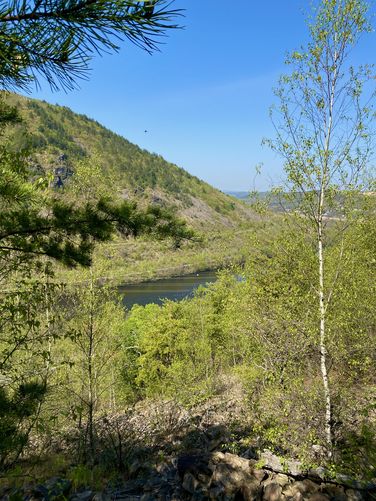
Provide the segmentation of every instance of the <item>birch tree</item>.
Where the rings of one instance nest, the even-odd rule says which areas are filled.
[[[307,47],[291,53],[286,61],[292,71],[281,77],[276,93],[279,104],[271,109],[272,122],[275,128],[275,139],[265,141],[272,149],[283,157],[286,177],[283,195],[299,226],[299,231],[305,231],[316,251],[317,259],[314,289],[317,296],[317,334],[325,412],[325,438],[329,457],[331,454],[333,438],[332,427],[332,401],[329,365],[327,317],[336,283],[341,270],[341,257],[343,253],[343,236],[353,219],[361,215],[362,193],[371,190],[372,174],[369,168],[372,151],[372,132],[374,85],[373,66],[365,65],[357,67],[352,66],[352,53],[362,36],[371,30],[367,17],[367,4],[361,0],[322,0],[315,9],[309,28],[310,38]],[[338,248],[337,270],[329,275],[326,268],[326,250],[335,237],[339,243]]]

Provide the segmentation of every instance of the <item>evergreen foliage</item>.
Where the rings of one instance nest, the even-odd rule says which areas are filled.
[[[45,386],[38,382],[30,382],[20,384],[11,396],[6,392],[4,388],[0,388],[0,467],[3,468],[5,464],[10,465],[17,459],[27,443],[29,437],[28,420],[32,419],[44,397],[46,390]]]
[[[150,52],[157,50],[159,38],[169,29],[177,27],[172,20],[179,14],[178,10],[171,9],[167,0],[147,0],[143,2],[132,0],[81,1],[63,0],[38,0],[26,2],[20,1],[2,3],[0,11],[0,81],[2,88],[17,87],[26,87],[31,83],[39,83],[38,77],[43,76],[53,89],[63,88],[70,89],[74,87],[78,79],[86,75],[93,55],[119,50],[119,42],[125,39]]]
[[[11,95],[10,102],[22,108],[23,124],[16,108],[0,100],[0,305],[0,468],[10,467],[26,450],[32,435],[40,447],[64,439],[77,461],[93,466],[104,459],[100,432],[110,430],[108,415],[124,414],[126,407],[144,399],[173,400],[189,408],[237,389],[248,411],[241,424],[257,441],[257,446],[302,459],[307,468],[317,463],[364,478],[373,478],[376,454],[375,435],[376,294],[375,265],[376,222],[374,193],[361,193],[370,186],[360,178],[370,153],[370,136],[361,117],[372,118],[371,108],[360,106],[361,79],[370,77],[369,67],[356,74],[351,68],[349,82],[339,89],[345,97],[335,119],[334,87],[344,76],[339,67],[359,33],[368,29],[365,4],[359,0],[323,0],[311,30],[312,41],[306,54],[294,53],[291,60],[299,70],[282,79],[280,111],[287,127],[277,128],[277,141],[271,145],[285,157],[291,210],[285,219],[278,218],[279,232],[262,237],[252,236],[243,267],[223,271],[215,284],[198,290],[193,299],[134,308],[126,316],[113,291],[101,281],[109,261],[118,272],[109,247],[91,263],[93,245],[120,235],[152,239],[172,237],[175,251],[194,234],[164,206],[173,199],[178,207],[190,208],[199,199],[219,215],[242,220],[233,201],[156,155],[150,155],[86,118],[65,109]],[[167,29],[172,12],[164,0],[145,2],[95,2],[14,3],[0,11],[3,52],[0,58],[0,80],[9,85],[25,85],[42,73],[52,85],[72,86],[74,79],[86,68],[94,48],[116,50],[112,37],[121,35],[149,50],[156,48],[152,37]],[[86,265],[75,284],[63,286],[52,283],[55,262],[67,266]],[[109,432],[118,467],[124,467],[121,429],[115,427]],[[56,156],[67,174],[61,190],[55,187]],[[143,202],[124,201],[125,189]],[[323,390],[323,365],[331,384]],[[335,133],[331,127],[345,119],[345,126]],[[351,114],[342,114],[348,103],[356,105]],[[322,86],[321,68],[330,86]],[[149,205],[150,194],[157,197],[157,204]],[[301,110],[295,116],[297,94]],[[77,474],[88,469],[78,465]],[[318,255],[320,280],[317,287]],[[115,258],[125,261],[122,253]]]

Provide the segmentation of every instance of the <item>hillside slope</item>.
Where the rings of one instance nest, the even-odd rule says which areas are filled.
[[[68,108],[12,94],[9,98],[21,111],[24,122],[12,131],[12,144],[18,149],[27,145],[31,146],[41,166],[46,170],[55,170],[60,166],[63,158],[63,164],[74,171],[74,167],[77,160],[96,155],[104,172],[112,171],[114,182],[114,188],[127,198],[141,198],[176,207],[178,213],[196,228],[204,228],[221,226],[231,228],[252,217],[251,211],[239,202],[219,191],[175,165],[164,160],[160,155],[149,153],[102,126],[97,122],[83,115],[76,114]]]

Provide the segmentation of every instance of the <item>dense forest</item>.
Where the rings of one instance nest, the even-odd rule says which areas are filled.
[[[247,501],[376,499],[376,203],[373,161],[373,97],[363,97],[375,82],[369,67],[349,68],[347,56],[362,34],[370,31],[367,5],[360,0],[323,0],[314,11],[307,48],[289,55],[290,73],[282,77],[275,93],[279,104],[271,112],[277,136],[264,142],[285,160],[285,184],[268,195],[262,194],[250,205],[224,194],[156,155],[143,150],[73,110],[0,90],[0,497],[8,501],[33,500]],[[107,33],[120,35],[150,51],[155,48],[151,35],[177,26],[165,23],[178,14],[166,2],[71,2],[63,8],[54,2],[16,3],[0,13],[2,23],[14,23],[0,42],[7,56],[0,66],[2,86],[23,88],[41,72],[52,86],[71,87],[93,49],[117,50]],[[205,269],[217,270],[217,280],[181,300],[124,307],[117,285]],[[19,31],[18,21],[25,21],[27,30]]]

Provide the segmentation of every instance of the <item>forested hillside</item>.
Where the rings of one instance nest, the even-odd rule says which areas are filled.
[[[0,498],[9,501],[135,501],[366,501],[376,499],[376,210],[374,158],[375,145],[373,74],[368,66],[353,67],[349,58],[360,37],[371,31],[369,6],[362,0],[321,0],[309,19],[309,43],[288,56],[289,66],[275,90],[277,102],[271,111],[276,136],[264,141],[284,162],[284,181],[267,196],[261,193],[254,207],[222,193],[160,157],[142,150],[86,117],[61,107],[0,91]],[[69,0],[63,9],[60,0],[14,1],[0,8],[0,21],[15,25],[0,42],[6,63],[0,64],[0,78],[19,89],[36,80],[37,69],[51,83],[73,84],[77,74],[73,71],[108,33],[125,36],[136,44],[154,48],[149,34],[165,32],[170,0],[122,1]],[[210,269],[213,282],[167,300],[162,287],[142,301],[122,302],[129,290],[118,285],[192,272],[192,279],[202,269]],[[150,283],[129,287],[143,293]],[[283,209],[276,214],[277,199]]]
[[[94,157],[99,164],[107,180],[111,182],[114,193],[118,192],[125,198],[143,198],[162,205],[173,205],[183,217],[196,227],[201,228],[216,225],[231,227],[251,217],[251,212],[240,203],[193,176],[181,168],[167,161],[161,156],[142,149],[102,126],[97,122],[83,115],[78,115],[68,108],[12,94],[9,98],[9,102],[15,104],[21,111],[23,122],[15,127],[10,134],[15,149],[30,148],[40,167],[45,171],[52,172],[60,168],[74,172],[78,161],[84,161]]]

